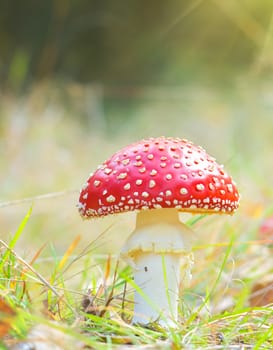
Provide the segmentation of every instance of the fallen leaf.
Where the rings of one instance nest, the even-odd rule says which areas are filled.
[[[48,324],[48,325],[42,324],[38,324],[33,327],[30,331],[27,337],[24,341],[19,342],[12,347],[11,350],[34,350],[32,349],[41,350],[76,350],[84,349],[84,344],[79,341],[73,337],[54,327],[58,327],[57,323]]]
[[[250,305],[253,307],[260,307],[268,305],[273,303],[273,280],[266,280],[264,281],[258,282],[253,285],[250,295],[249,300]]]
[[[2,298],[0,296],[0,338],[2,338],[6,335],[7,335],[10,330],[12,327],[12,325],[17,314],[15,310]]]

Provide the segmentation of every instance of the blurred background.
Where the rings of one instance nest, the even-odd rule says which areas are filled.
[[[167,1],[157,0],[103,1],[87,0],[0,1],[0,238],[9,240],[16,231],[29,208],[33,206],[32,214],[16,248],[24,257],[32,256],[44,243],[48,243],[45,254],[53,247],[61,255],[77,235],[81,236],[82,247],[101,235],[95,247],[102,252],[117,251],[134,226],[134,213],[97,220],[82,222],[75,207],[78,199],[78,192],[92,170],[120,147],[142,138],[161,135],[187,138],[202,146],[222,163],[238,184],[242,197],[240,211],[232,218],[208,217],[209,222],[220,223],[215,231],[225,223],[234,223],[242,241],[255,237],[255,229],[262,219],[273,211],[272,169],[273,119],[273,0],[201,0]],[[207,235],[211,234],[211,226],[207,224]]]

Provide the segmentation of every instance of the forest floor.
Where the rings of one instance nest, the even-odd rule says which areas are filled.
[[[273,232],[261,233],[261,226],[273,213],[272,159],[273,137],[273,89],[264,83],[252,90],[249,81],[241,80],[230,90],[204,86],[187,88],[147,87],[134,91],[134,95],[116,98],[99,93],[96,87],[87,88],[79,85],[61,86],[51,83],[38,84],[28,95],[18,97],[2,95],[0,111],[0,148],[5,151],[0,160],[1,197],[0,208],[1,227],[0,232],[0,348],[17,350],[36,349],[267,349],[273,349],[273,261],[271,241]],[[162,135],[186,138],[202,146],[221,163],[236,182],[241,194],[240,209],[231,217],[223,215],[198,216],[180,215],[196,234],[191,244],[196,263],[192,267],[192,277],[181,286],[181,299],[177,327],[166,329],[153,324],[146,328],[130,324],[133,307],[133,288],[130,284],[131,270],[119,257],[118,253],[135,225],[135,213],[123,214],[100,220],[81,221],[76,208],[78,192],[90,172],[115,151],[127,144],[145,137]]]

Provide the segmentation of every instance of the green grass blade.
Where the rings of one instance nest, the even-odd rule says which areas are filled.
[[[206,305],[209,300],[211,296],[214,292],[219,282],[222,275],[223,270],[226,265],[228,258],[230,255],[234,242],[235,237],[232,235],[228,246],[225,253],[224,258],[220,267],[220,270],[214,283],[210,291],[207,293],[205,298],[203,302],[197,310],[197,311],[193,313],[189,319],[187,320],[187,324],[191,324],[193,321],[198,315],[203,306]]]
[[[21,222],[17,230],[14,235],[9,244],[9,248],[12,249],[14,248],[24,229],[27,223],[28,222],[32,212],[32,205]],[[7,250],[6,251],[4,254],[0,263],[0,268],[1,270],[8,257],[11,251]]]

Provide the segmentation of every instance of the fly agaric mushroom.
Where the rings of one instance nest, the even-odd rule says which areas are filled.
[[[187,243],[192,233],[187,226],[180,222],[178,215],[180,211],[195,213],[223,213],[232,214],[238,207],[239,195],[235,184],[219,164],[200,147],[185,139],[160,137],[143,140],[130,145],[117,152],[109,159],[104,162],[89,178],[81,191],[78,206],[80,214],[84,218],[102,217],[106,215],[137,210],[136,227],[123,248],[122,255],[130,259],[133,263],[135,283],[138,287],[135,293],[135,302],[133,322],[142,324],[157,321],[162,325],[173,326],[176,322],[179,296],[178,291],[180,280],[180,268],[183,257],[187,253]]]

